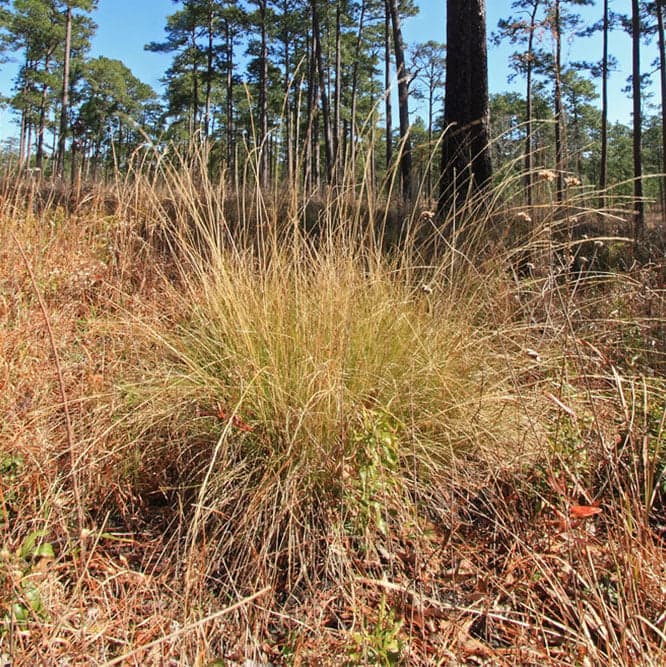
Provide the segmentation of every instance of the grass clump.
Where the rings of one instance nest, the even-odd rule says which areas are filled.
[[[199,552],[207,544],[205,566],[196,568],[199,583],[224,573],[229,584],[240,589],[267,583],[287,592],[324,580],[346,582],[359,563],[393,528],[411,524],[418,531],[421,520],[446,506],[443,490],[459,457],[498,456],[519,441],[519,417],[504,409],[511,394],[510,377],[498,346],[498,334],[473,322],[483,306],[475,295],[448,285],[440,268],[419,269],[398,252],[393,256],[378,253],[364,243],[341,237],[312,243],[295,237],[289,244],[269,240],[254,248],[210,246],[171,294],[183,316],[166,330],[149,326],[145,333],[156,358],[148,376],[131,390],[141,406],[129,417],[142,437],[133,456],[140,477],[149,474],[182,503],[188,549]],[[421,278],[430,277],[426,290]]]

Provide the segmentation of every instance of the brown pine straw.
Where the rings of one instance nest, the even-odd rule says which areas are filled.
[[[63,411],[65,419],[66,433],[70,463],[70,472],[76,508],[79,538],[81,550],[81,563],[85,561],[85,541],[81,538],[84,525],[84,519],[78,480],[75,463],[76,459],[75,452],[75,441],[72,423],[59,354],[46,305],[44,301],[33,271],[29,261],[20,242],[12,230],[11,235],[18,249],[30,278],[33,289],[40,306],[48,333],[50,345],[54,359],[58,379]]]
[[[209,615],[195,622],[189,624],[165,636],[152,641],[144,645],[139,646],[130,651],[103,664],[101,667],[110,667],[121,663],[140,652],[148,650],[165,642],[172,640],[193,630],[203,626],[211,621],[228,614],[248,604],[272,590],[272,586],[267,586],[259,591],[237,602],[230,606]]]
[[[414,590],[399,584],[394,583],[386,579],[374,579],[358,576],[354,579],[360,583],[372,587],[378,587],[410,597],[413,601],[413,606],[422,611],[427,606],[440,610],[494,619],[529,629],[534,626],[531,622],[510,617],[503,613],[499,613],[486,608],[479,608],[467,606],[456,605],[424,595]],[[551,621],[557,627],[565,634],[572,634],[564,625]],[[558,633],[541,627],[540,632],[558,637],[562,636]]]

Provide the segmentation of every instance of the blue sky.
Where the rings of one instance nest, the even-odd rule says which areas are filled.
[[[101,55],[119,59],[126,63],[138,78],[159,90],[159,80],[170,61],[170,56],[145,52],[143,47],[147,42],[163,40],[165,17],[177,7],[173,0],[99,0],[99,7],[93,16],[99,27],[93,41],[92,56]],[[611,50],[620,63],[618,69],[610,79],[610,107],[611,119],[629,123],[631,116],[631,101],[628,95],[621,92],[631,67],[631,47],[629,38],[624,32],[613,35]],[[433,39],[445,42],[445,0],[416,0],[421,8],[420,14],[406,21],[403,28],[408,43]],[[523,83],[520,79],[511,85],[507,83],[508,59],[512,49],[507,45],[499,48],[491,47],[489,54],[489,78],[491,93],[512,89],[522,91]],[[567,59],[598,59],[600,52],[600,39],[588,38],[565,43]],[[487,0],[488,32],[494,30],[499,19],[510,14],[511,0]],[[16,72],[16,61],[0,66],[0,93],[8,94],[12,87],[12,80]],[[18,133],[10,112],[4,108],[0,113],[0,139]],[[643,65],[646,69],[657,54],[656,44],[643,48]],[[587,22],[592,23],[599,19],[600,7],[584,8],[580,9]]]

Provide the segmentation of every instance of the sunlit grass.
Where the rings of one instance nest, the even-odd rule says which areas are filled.
[[[223,566],[231,584],[244,591],[252,582],[284,583],[315,582],[324,576],[348,581],[350,564],[336,572],[329,559],[339,560],[333,542],[362,541],[361,549],[372,549],[375,533],[366,529],[418,523],[428,515],[427,502],[445,506],[444,489],[459,460],[496,460],[529,450],[530,431],[516,396],[505,354],[508,335],[498,311],[496,321],[483,325],[492,280],[501,291],[503,277],[487,274],[485,286],[461,251],[449,251],[429,265],[417,264],[410,247],[383,252],[381,240],[331,218],[341,204],[329,201],[318,223],[321,230],[314,240],[301,233],[301,219],[282,220],[277,230],[268,216],[253,220],[262,238],[231,238],[212,232],[206,218],[191,217],[184,227],[169,227],[178,280],[163,298],[183,315],[166,329],[135,322],[133,331],[142,333],[152,359],[149,375],[131,388],[130,423],[143,437],[132,446],[132,475],[161,475],[172,491],[189,490],[187,502],[195,504],[188,528],[190,549],[199,549],[202,541],[216,544],[198,577],[214,576]],[[179,179],[172,196],[197,210]],[[467,284],[451,282],[451,267],[461,262],[454,275],[471,274]],[[392,434],[387,452],[378,433]],[[375,487],[367,488],[369,474]]]
[[[104,660],[215,660],[232,645],[237,659],[298,655],[301,661],[387,655],[397,646],[403,660],[416,665],[426,654],[442,659],[484,651],[498,660],[538,660],[543,664],[659,664],[665,650],[663,600],[664,445],[663,358],[664,295],[659,270],[649,265],[631,268],[631,249],[622,239],[622,211],[589,211],[583,192],[559,208],[545,198],[530,212],[511,198],[521,177],[506,176],[490,201],[473,197],[461,215],[475,230],[446,235],[432,211],[396,209],[363,185],[300,196],[287,190],[263,193],[249,181],[207,180],[204,153],[193,152],[136,172],[73,203],[31,182],[13,190],[8,175],[2,189],[0,336],[4,420],[0,431],[2,540],[0,649],[18,662],[53,662],[81,654]],[[579,224],[603,233],[587,238],[567,236]],[[601,510],[582,522],[571,511],[576,505]],[[63,420],[64,390],[74,430],[68,437]],[[54,346],[62,365],[63,391],[53,363]],[[55,346],[48,343],[44,314],[54,332]],[[525,654],[500,652],[519,645],[530,647]],[[31,283],[19,245],[36,279]]]

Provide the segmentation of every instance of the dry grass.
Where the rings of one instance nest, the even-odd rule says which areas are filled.
[[[576,218],[599,218],[574,200],[565,213],[542,207],[527,234],[528,249],[510,250],[492,222],[526,221],[496,200],[490,209],[469,204],[479,232],[447,246],[425,214],[386,214],[373,196],[339,192],[306,204],[281,191],[268,196],[248,187],[232,190],[193,178],[186,158],[148,177],[138,174],[68,203],[28,182],[22,190],[3,180],[0,234],[0,341],[3,420],[0,435],[2,537],[0,654],[12,664],[242,664],[246,658],[277,664],[425,664],[660,665],[666,660],[666,601],[664,556],[664,289],[662,267],[651,265],[615,272],[613,264],[624,252],[613,228],[596,246],[593,239],[573,245],[551,230]],[[604,274],[586,269],[582,254]]]

